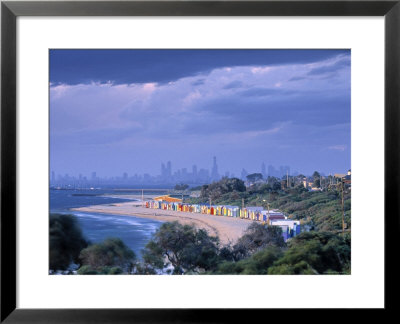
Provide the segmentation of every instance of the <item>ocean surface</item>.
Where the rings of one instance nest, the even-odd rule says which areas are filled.
[[[161,226],[162,222],[137,217],[116,215],[109,215],[96,213],[76,212],[68,209],[75,207],[81,207],[99,204],[108,204],[127,201],[132,201],[132,199],[123,199],[106,197],[102,195],[117,195],[124,194],[124,192],[115,192],[111,189],[77,190],[58,190],[50,189],[50,213],[59,213],[72,214],[76,216],[86,239],[93,243],[98,243],[109,237],[121,238],[127,246],[133,250],[139,259],[141,258],[141,251],[149,240],[154,232]]]

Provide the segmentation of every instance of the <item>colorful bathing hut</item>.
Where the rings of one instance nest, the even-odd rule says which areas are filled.
[[[282,220],[286,219],[286,217],[282,212],[275,210],[263,210],[262,213],[262,220],[268,224],[273,220]]]
[[[275,219],[277,220],[271,220],[269,224],[273,226],[277,226],[281,227],[285,241],[288,239],[297,235],[301,233],[300,221],[293,220],[287,219],[279,220]]]
[[[281,227],[285,241],[290,238],[300,234],[301,231],[300,222],[298,221],[288,219],[283,213],[277,210],[264,210],[263,207],[255,206],[251,206],[243,208],[239,208],[238,206],[222,205],[212,205],[188,204],[182,203],[182,199],[175,198],[168,196],[161,196],[156,199],[150,201],[146,201],[145,206],[147,208],[196,213],[206,214],[210,215],[232,217],[236,217],[261,222],[268,225],[277,226]]]

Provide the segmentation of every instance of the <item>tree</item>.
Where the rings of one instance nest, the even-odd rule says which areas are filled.
[[[158,229],[146,246],[143,252],[143,258],[146,264],[156,269],[164,269],[173,266],[172,274],[198,273],[215,269],[219,261],[218,249],[219,241],[218,237],[209,236],[207,232],[203,229],[198,229],[193,225],[183,225],[175,221],[176,222],[165,223]]]
[[[88,243],[85,239],[79,226],[77,220],[74,215],[56,214],[50,214],[49,225],[49,268],[53,270],[65,270],[70,266],[72,262],[78,262],[78,257],[80,252],[83,248],[87,247]]]
[[[233,255],[235,260],[239,260],[247,257],[269,246],[283,247],[286,245],[284,241],[281,228],[277,226],[266,226],[259,223],[253,222],[246,230],[243,236],[239,238],[237,242],[233,247]]]
[[[281,248],[271,245],[257,252],[250,257],[246,259],[241,260],[237,262],[224,262],[220,264],[214,274],[268,274],[268,268],[273,265],[273,263],[281,257],[283,253]]]
[[[111,267],[107,266],[96,268],[98,269],[94,269],[89,265],[85,265],[81,267],[80,267],[77,272],[81,275],[114,275],[123,274],[124,272],[122,268],[118,267]]]
[[[176,184],[174,188],[175,190],[179,190],[183,191],[189,188],[189,185],[187,184],[183,184],[184,183],[180,184]]]
[[[134,252],[127,247],[121,239],[115,238],[107,238],[104,242],[92,245],[81,251],[79,258],[81,261],[82,265],[91,267],[86,269],[88,269],[100,272],[104,272],[104,269],[110,269],[117,267],[121,268],[125,272],[131,272],[133,268],[136,257]]]
[[[280,179],[277,178],[272,176],[268,176],[267,182],[269,186],[270,186],[272,191],[277,191],[281,190],[281,184]]]
[[[304,232],[299,235],[291,239],[288,249],[283,257],[276,262],[268,271],[269,274],[314,274],[349,273],[350,269],[350,237],[343,238],[333,233],[327,232]]]
[[[319,188],[321,183],[321,177],[320,175],[316,170],[313,174],[313,186]]]
[[[214,200],[221,198],[224,194],[228,193],[237,192],[245,192],[246,188],[244,182],[237,178],[222,178],[220,181],[212,183],[208,185],[203,185],[201,189],[201,198],[210,198]]]
[[[246,176],[246,177],[249,182],[253,183],[259,180],[262,180],[263,179],[263,175],[260,173],[253,173]]]

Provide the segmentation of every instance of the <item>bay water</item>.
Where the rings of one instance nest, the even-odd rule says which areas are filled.
[[[76,216],[85,238],[93,243],[99,243],[103,241],[107,238],[120,238],[129,248],[133,250],[138,258],[141,259],[141,251],[150,239],[153,233],[161,226],[162,222],[137,217],[117,215],[113,215],[73,211],[69,208],[81,207],[102,204],[109,204],[135,200],[129,199],[116,198],[115,195],[124,194],[120,192],[117,193],[111,189],[95,189],[64,190],[50,189],[50,213],[55,213],[70,214]]]

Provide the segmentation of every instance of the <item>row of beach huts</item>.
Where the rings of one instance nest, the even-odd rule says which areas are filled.
[[[290,238],[300,234],[301,230],[301,226],[299,221],[289,219],[281,212],[277,210],[266,210],[262,207],[251,207],[239,208],[238,206],[224,205],[212,205],[188,204],[180,202],[174,202],[162,200],[153,200],[144,202],[146,208],[174,211],[197,213],[219,216],[233,217],[251,220],[261,222],[268,225],[277,226],[281,227],[283,235],[285,241]]]

